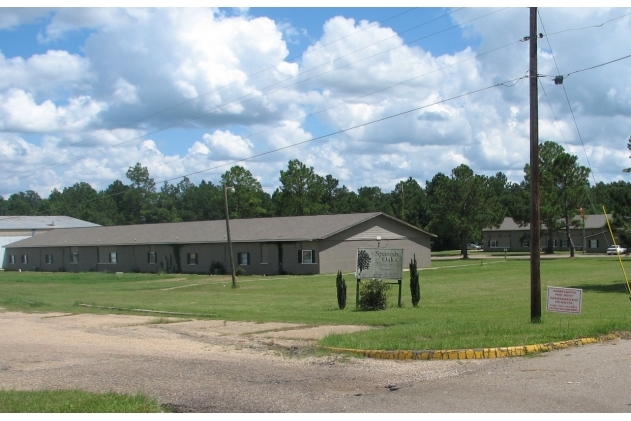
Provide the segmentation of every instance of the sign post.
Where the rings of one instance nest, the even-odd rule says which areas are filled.
[[[358,307],[359,299],[359,287],[362,279],[391,279],[396,280],[399,287],[398,298],[398,306],[401,307],[403,260],[403,249],[364,248],[358,248],[357,254],[356,275],[357,282],[356,287],[356,308]]]

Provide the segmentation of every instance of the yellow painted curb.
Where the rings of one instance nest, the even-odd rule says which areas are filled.
[[[419,351],[405,350],[387,351],[389,350],[366,350],[343,348],[323,347],[321,348],[336,352],[357,354],[365,357],[381,359],[414,360],[448,360],[504,358],[562,349],[570,347],[612,340],[620,339],[620,335],[610,334],[598,338],[590,337],[571,340],[521,346],[489,348],[447,350],[423,350]]]

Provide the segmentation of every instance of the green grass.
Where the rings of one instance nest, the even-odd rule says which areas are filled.
[[[0,390],[0,413],[153,413],[166,412],[157,402],[141,395],[131,396],[112,392],[104,394],[98,394],[75,390],[22,391],[6,390]]]
[[[542,324],[530,324],[530,264],[528,260],[480,259],[433,261],[431,270],[420,270],[421,296],[419,307],[412,308],[409,287],[409,272],[404,273],[402,309],[396,307],[397,287],[393,285],[389,293],[389,307],[386,311],[368,312],[355,311],[355,281],[351,275],[345,275],[348,288],[347,308],[340,311],[337,306],[335,275],[258,277],[250,276],[238,278],[238,289],[230,289],[230,278],[221,276],[133,274],[116,275],[97,273],[72,274],[68,273],[0,272],[0,306],[12,311],[113,312],[101,309],[77,307],[77,303],[123,308],[192,313],[199,316],[214,314],[220,319],[261,322],[289,322],[309,324],[349,324],[374,326],[372,330],[351,334],[329,336],[320,342],[328,346],[370,349],[433,349],[505,346],[547,342],[631,330],[631,305],[618,259],[602,257],[579,259],[541,259],[542,295]],[[546,288],[548,286],[583,288],[583,310],[580,316],[545,312]],[[624,257],[625,270],[631,275],[631,259]]]

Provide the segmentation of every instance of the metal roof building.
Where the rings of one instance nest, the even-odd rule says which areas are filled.
[[[5,245],[56,229],[63,228],[90,227],[97,227],[99,225],[67,216],[0,216],[0,247],[4,247]]]

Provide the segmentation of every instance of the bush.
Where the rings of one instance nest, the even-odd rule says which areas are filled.
[[[336,280],[337,294],[338,305],[341,310],[345,309],[346,304],[347,290],[345,280],[342,276],[341,271],[338,271]]]
[[[246,275],[246,272],[244,268],[240,267],[238,267],[235,271],[235,276],[242,276]]]
[[[362,283],[360,289],[360,293],[358,306],[360,310],[368,311],[381,310],[385,310],[387,306],[387,292],[389,289],[390,285],[377,279],[370,279]]]
[[[221,274],[221,275],[225,274],[225,271],[224,266],[221,262],[217,262],[213,261],[210,266],[209,273],[210,275],[217,274]]]

